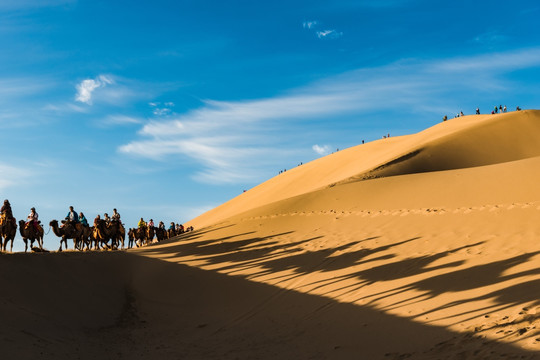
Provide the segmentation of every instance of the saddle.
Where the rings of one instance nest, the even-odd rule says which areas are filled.
[[[15,225],[16,225],[16,221],[14,217],[8,218],[8,217],[6,213],[2,213],[0,217],[0,226],[4,226],[9,220]]]
[[[34,228],[38,233],[43,234],[44,231],[42,226],[41,225],[41,221],[39,221],[33,226],[35,226]],[[29,230],[32,226],[32,221],[30,222],[25,223],[25,230]]]

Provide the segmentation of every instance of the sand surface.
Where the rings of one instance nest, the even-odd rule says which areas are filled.
[[[380,140],[338,152],[283,173],[189,222],[197,231],[151,246],[125,252],[6,254],[0,255],[0,346],[2,358],[33,359],[277,359],[540,359],[540,152],[540,112],[531,110],[497,115],[466,116],[442,123],[417,134]]]

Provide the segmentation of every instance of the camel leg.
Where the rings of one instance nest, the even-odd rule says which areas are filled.
[[[11,239],[10,250],[10,252],[13,252],[13,249],[12,251],[13,247],[13,243],[14,239]]]
[[[63,238],[60,241],[60,246],[59,251],[62,251],[62,243],[65,243],[65,247],[66,251],[68,249],[67,244],[67,240]]]

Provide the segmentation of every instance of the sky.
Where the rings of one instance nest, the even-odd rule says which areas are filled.
[[[538,1],[518,1],[346,0],[269,0],[176,0],[132,1],[108,0],[0,0],[0,152],[0,198],[10,200],[16,220],[24,219],[34,205],[46,229],[45,248],[56,250],[60,241],[49,231],[48,221],[65,217],[70,205],[90,219],[117,208],[127,227],[134,227],[139,219],[183,223],[290,168],[342,149],[381,138],[418,132],[458,113],[489,112],[496,105],[526,109],[540,107],[540,31],[537,26],[540,9]],[[15,240],[14,251],[25,250],[19,233]]]

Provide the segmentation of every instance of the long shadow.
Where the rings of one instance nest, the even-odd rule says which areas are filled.
[[[0,265],[0,282],[3,287],[0,328],[0,346],[3,358],[32,359],[76,358],[81,359],[122,359],[145,358],[170,359],[371,359],[539,359],[538,353],[468,334],[455,333],[444,328],[417,323],[408,319],[386,314],[370,307],[342,303],[325,297],[301,293],[214,272],[141,256],[134,253],[111,252],[88,255],[78,253],[17,255],[2,258]],[[539,286],[538,281],[514,287],[511,293],[502,291],[495,295],[500,302],[520,302],[523,295],[531,299],[534,294],[526,292]]]
[[[380,260],[388,260],[397,256],[391,252],[394,248],[419,239],[414,238],[382,246],[355,248],[362,243],[376,238],[369,238],[351,242],[336,248],[308,251],[299,247],[320,237],[310,238],[289,243],[279,242],[278,238],[294,234],[289,231],[264,237],[239,238],[251,235],[247,233],[201,241],[197,241],[198,236],[194,233],[166,249],[157,249],[152,252],[171,257],[194,255],[199,259],[203,259],[215,269],[249,279],[258,276],[277,275],[269,279],[275,282],[289,281],[301,276],[315,272],[331,272]],[[309,284],[311,291],[345,280],[356,279],[354,284],[349,283],[337,289],[333,285],[330,292],[343,291],[353,292],[364,286],[384,281],[398,280],[442,270],[446,273],[433,276],[382,292],[363,297],[371,306],[384,298],[415,290],[422,293],[390,304],[383,309],[388,310],[435,298],[445,293],[471,290],[530,275],[540,275],[540,268],[507,275],[503,275],[511,268],[529,261],[540,252],[533,252],[498,261],[463,269],[464,261],[460,260],[435,266],[430,265],[436,261],[441,260],[459,251],[481,245],[483,241],[431,255],[413,257],[372,267],[355,273],[322,280]],[[530,289],[529,293],[524,291],[527,287],[517,285],[477,297],[448,303],[428,311],[433,312],[476,301],[492,299],[495,304],[484,309],[474,309],[470,314],[496,309],[504,309],[522,303],[538,303],[537,295],[540,291],[540,282],[533,281],[526,284]],[[454,316],[468,315],[465,312]]]

